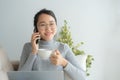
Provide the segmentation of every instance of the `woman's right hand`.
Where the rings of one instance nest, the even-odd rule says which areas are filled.
[[[34,54],[37,54],[39,46],[39,44],[36,44],[36,42],[39,38],[40,40],[40,36],[39,32],[35,32],[37,33],[33,33],[31,37],[32,50],[33,55]]]

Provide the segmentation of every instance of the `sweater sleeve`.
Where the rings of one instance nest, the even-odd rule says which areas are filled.
[[[30,44],[26,43],[23,48],[23,49],[20,61],[19,68],[18,70],[23,71],[31,71],[33,66],[33,64],[36,58],[36,55],[31,53],[31,48]]]
[[[68,61],[68,63],[66,67],[64,69],[65,72],[70,76],[72,80],[88,80],[86,78],[86,74],[84,70],[81,69],[79,64],[76,58],[75,57],[74,53],[72,51],[69,47],[70,46],[66,45],[64,47],[65,51],[65,55],[66,53],[65,57]]]

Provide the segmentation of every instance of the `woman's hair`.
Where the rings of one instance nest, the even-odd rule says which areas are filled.
[[[57,25],[57,20],[54,13],[53,12],[53,11],[45,9],[43,9],[41,10],[35,14],[34,19],[34,31],[36,29],[37,32],[38,30],[37,29],[37,25],[38,19],[41,14],[46,14],[52,16],[55,20],[55,21]]]

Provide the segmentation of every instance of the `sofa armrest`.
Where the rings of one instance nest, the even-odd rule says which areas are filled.
[[[11,61],[14,71],[17,71],[19,67],[19,61]]]

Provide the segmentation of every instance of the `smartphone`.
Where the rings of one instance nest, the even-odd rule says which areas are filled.
[[[35,27],[34,29],[34,33],[38,32],[38,31]],[[36,42],[37,45],[38,43],[40,40],[41,39],[37,39]]]

